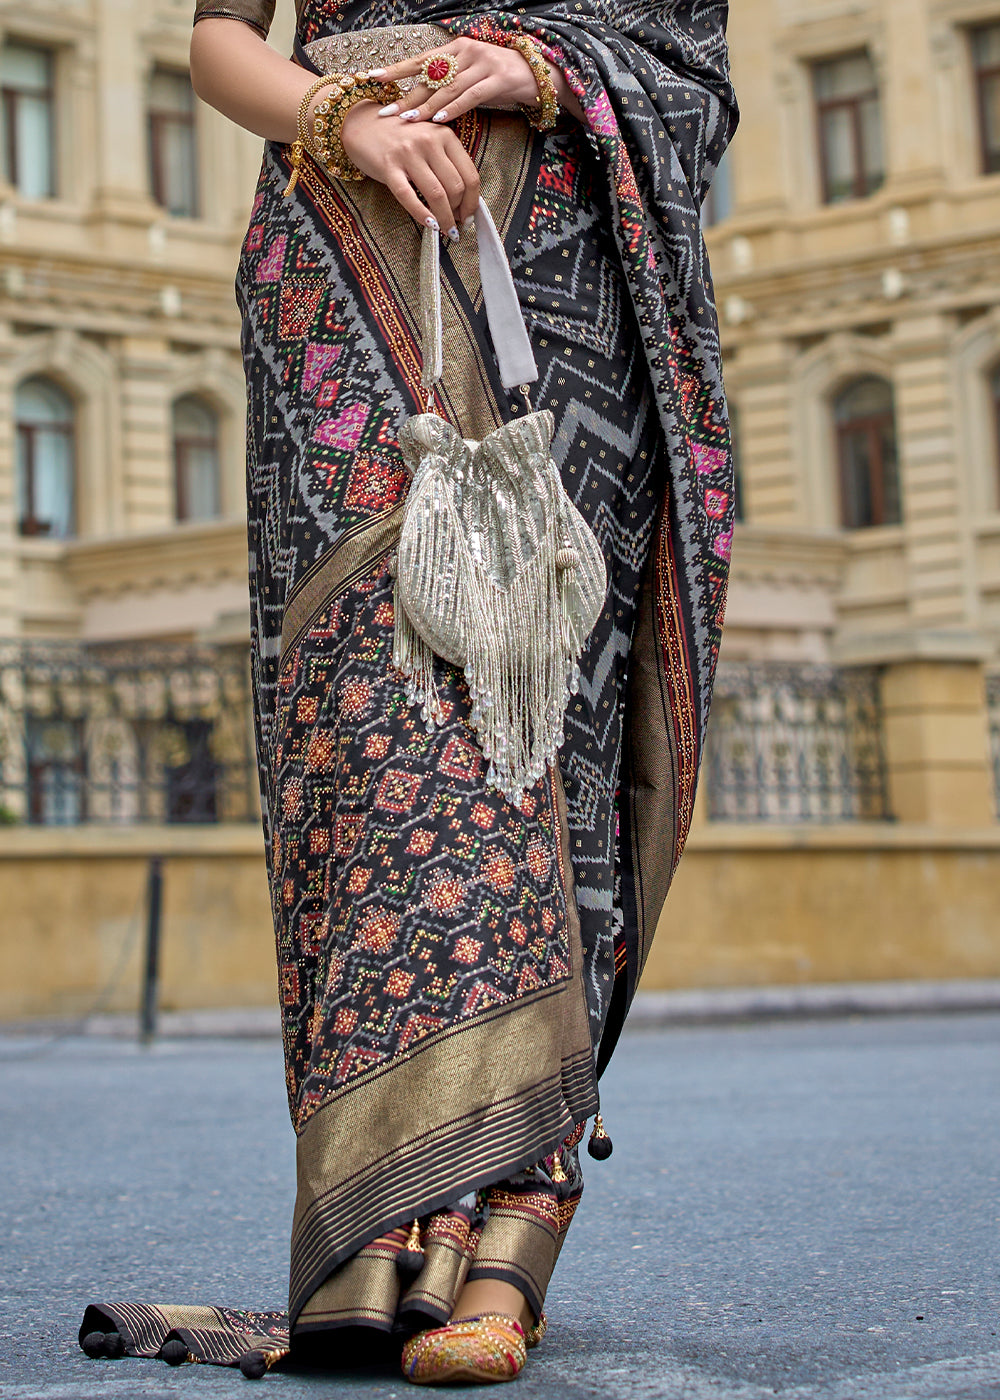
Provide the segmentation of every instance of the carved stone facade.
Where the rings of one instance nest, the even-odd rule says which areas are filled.
[[[150,108],[152,75],[185,75],[193,5],[187,0],[34,0],[31,5],[0,3],[0,50],[5,88],[40,66],[49,73],[48,113],[28,112],[25,127],[48,119],[54,174],[49,196],[32,197],[31,178],[5,158],[0,194],[0,636],[112,638],[147,636],[183,639],[247,634],[246,559],[243,494],[244,397],[232,279],[260,157],[260,144],[201,104],[195,104],[190,146],[197,203],[194,215],[173,216],[155,199]],[[17,403],[18,387],[40,381],[62,393],[71,407],[75,519],[66,539],[25,530],[24,478]],[[174,405],[193,394],[217,424],[217,487],[212,518],[177,522]],[[275,42],[289,42],[287,15]],[[24,149],[37,160],[38,140]]]
[[[997,433],[997,372],[1000,365],[1000,173],[986,173],[1000,115],[1000,88],[977,71],[977,54],[984,44],[1000,45],[1000,2],[989,0],[744,0],[732,6],[729,33],[743,119],[729,159],[732,194],[728,215],[708,231],[723,324],[727,382],[738,420],[745,525],[735,541],[731,622],[725,656],[800,655],[877,657],[881,638],[895,652],[900,634],[975,635],[988,659],[995,657],[1000,636],[1000,444]],[[889,382],[894,400],[901,520],[843,530],[834,399],[847,383],[870,376]],[[862,52],[871,60],[880,114],[883,179],[864,197],[824,204],[822,140],[816,92],[817,65]],[[797,638],[786,630],[789,608],[800,623]],[[807,610],[815,626],[801,626]]]

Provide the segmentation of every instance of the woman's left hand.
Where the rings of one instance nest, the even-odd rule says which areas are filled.
[[[538,88],[528,61],[516,50],[461,36],[447,44],[382,70],[373,70],[373,75],[388,82],[420,75],[424,62],[429,58],[440,56],[453,58],[458,66],[451,83],[435,90],[420,82],[400,98],[399,102],[382,109],[382,115],[408,121],[431,120],[448,123],[475,107],[484,106],[516,108],[519,104],[534,105],[538,103]],[[549,64],[552,73],[565,83],[562,73]]]

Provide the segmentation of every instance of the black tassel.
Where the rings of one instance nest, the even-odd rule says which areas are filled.
[[[271,1351],[253,1350],[246,1352],[240,1360],[239,1367],[245,1378],[255,1380],[261,1378],[277,1363],[289,1355],[289,1348],[282,1348]]]
[[[265,1354],[259,1350],[253,1350],[244,1354],[239,1363],[239,1368],[246,1379],[261,1379],[266,1373],[268,1368]]]
[[[603,1161],[609,1158],[613,1151],[613,1143],[604,1126],[602,1114],[598,1113],[595,1118],[594,1125],[588,1144],[588,1153],[594,1159]]]
[[[189,1352],[185,1343],[178,1339],[172,1339],[165,1342],[161,1347],[159,1357],[169,1365],[175,1367],[186,1363],[189,1359]]]
[[[124,1356],[126,1351],[124,1340],[118,1331],[107,1332],[93,1331],[83,1338],[81,1345],[86,1355],[92,1359],[102,1359],[117,1360]]]
[[[398,1272],[405,1277],[418,1274],[424,1266],[424,1253],[421,1243],[419,1221],[414,1220],[405,1246],[396,1257],[396,1267]]]

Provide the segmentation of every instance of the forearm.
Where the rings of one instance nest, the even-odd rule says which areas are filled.
[[[200,98],[241,126],[266,139],[286,143],[295,140],[297,113],[303,97],[316,76],[277,53],[252,27],[239,20],[207,17],[194,26],[191,45],[191,77],[195,91]]]
[[[560,107],[567,111],[579,122],[586,125],[586,118],[582,107],[577,97],[570,87],[562,70],[549,61],[548,66]]]

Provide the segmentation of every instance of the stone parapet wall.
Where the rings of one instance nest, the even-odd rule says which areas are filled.
[[[708,824],[693,831],[658,932],[642,985],[646,990],[866,981],[1000,977],[996,890],[1000,885],[1000,828],[942,830],[910,824],[853,824],[812,828]],[[127,1012],[138,1008],[148,861],[157,854],[164,859],[161,1002],[165,1010],[274,1006],[277,998],[272,931],[260,832],[247,827],[11,829],[0,836],[0,967],[0,1021],[80,1017],[90,1011]]]

